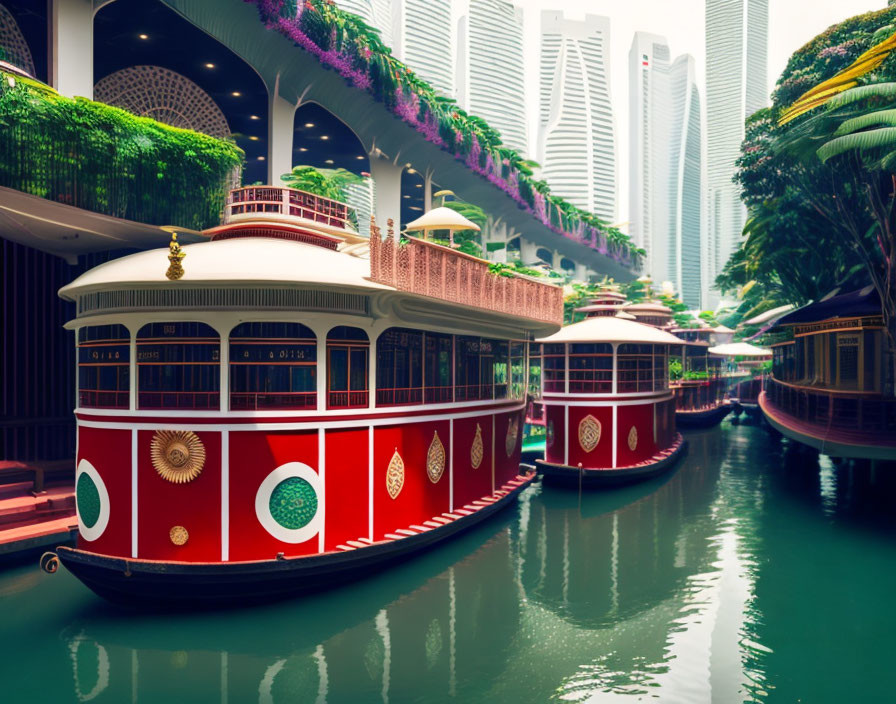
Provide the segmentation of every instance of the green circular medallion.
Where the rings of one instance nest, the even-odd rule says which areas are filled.
[[[101,502],[98,489],[93,479],[86,473],[82,473],[78,479],[76,490],[76,499],[77,509],[84,526],[91,529],[96,524],[100,516]]]
[[[307,480],[297,477],[291,477],[281,482],[276,486],[271,494],[269,505],[271,515],[276,522],[284,528],[294,530],[304,527],[314,518],[318,507],[318,500],[315,490]]]

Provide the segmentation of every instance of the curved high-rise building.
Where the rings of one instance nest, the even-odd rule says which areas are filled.
[[[744,134],[744,120],[767,103],[768,0],[706,0],[706,55],[707,65],[706,88],[707,118],[707,233],[705,251],[703,291],[707,292],[733,252],[739,246],[746,213],[740,198],[740,189],[732,182]]]
[[[542,175],[556,194],[610,222],[616,220],[616,165],[614,123],[609,90],[609,18],[587,15],[583,21],[568,20],[559,11],[544,11],[541,16],[540,123],[538,158],[542,166]]]
[[[457,76],[456,89],[458,103],[470,113],[481,117],[501,133],[504,144],[524,154],[528,153],[524,87],[522,10],[503,0],[468,0],[464,15],[459,22],[458,29]]]
[[[702,119],[693,57],[684,54],[672,62],[665,37],[639,32],[634,37],[629,57],[630,110],[630,235],[636,243],[646,251],[644,270],[657,282],[670,281],[685,303],[694,308],[701,307],[701,247],[703,195],[702,174]]]

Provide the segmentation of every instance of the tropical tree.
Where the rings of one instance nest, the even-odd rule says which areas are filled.
[[[364,181],[362,177],[342,168],[332,169],[318,168],[306,165],[294,166],[290,173],[281,175],[281,179],[285,185],[317,195],[345,202],[346,196],[346,186]]]

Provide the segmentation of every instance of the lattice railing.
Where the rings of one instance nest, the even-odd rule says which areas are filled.
[[[415,238],[394,235],[391,230],[385,239],[381,239],[378,228],[372,226],[370,242],[371,280],[403,290],[450,302],[560,325],[563,317],[563,293],[560,287],[518,276],[506,277],[489,272],[489,262],[437,244]]]
[[[352,219],[352,209],[344,203],[293,188],[270,186],[251,186],[234,189],[229,194],[225,208],[224,224],[234,222],[234,217],[248,214],[261,215],[267,214],[284,215],[311,221],[346,230],[354,230]]]

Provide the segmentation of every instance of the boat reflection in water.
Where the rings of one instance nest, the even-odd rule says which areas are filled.
[[[683,470],[667,479],[601,495],[531,491],[524,494],[517,517],[483,527],[466,540],[351,590],[339,590],[306,603],[282,604],[241,613],[189,615],[182,620],[137,616],[125,632],[117,612],[98,610],[88,623],[72,625],[65,634],[74,675],[74,691],[79,701],[162,701],[201,691],[208,701],[244,702],[326,701],[495,700],[515,698],[583,700],[598,692],[635,693],[661,685],[684,700],[720,691],[742,692],[747,675],[740,668],[746,602],[750,593],[748,557],[739,539],[737,521],[726,522],[724,500],[718,493],[722,439],[717,430],[690,436],[693,450]],[[709,684],[710,669],[718,680],[718,658],[730,660],[721,671],[731,676]],[[481,546],[465,555],[473,543]]]

